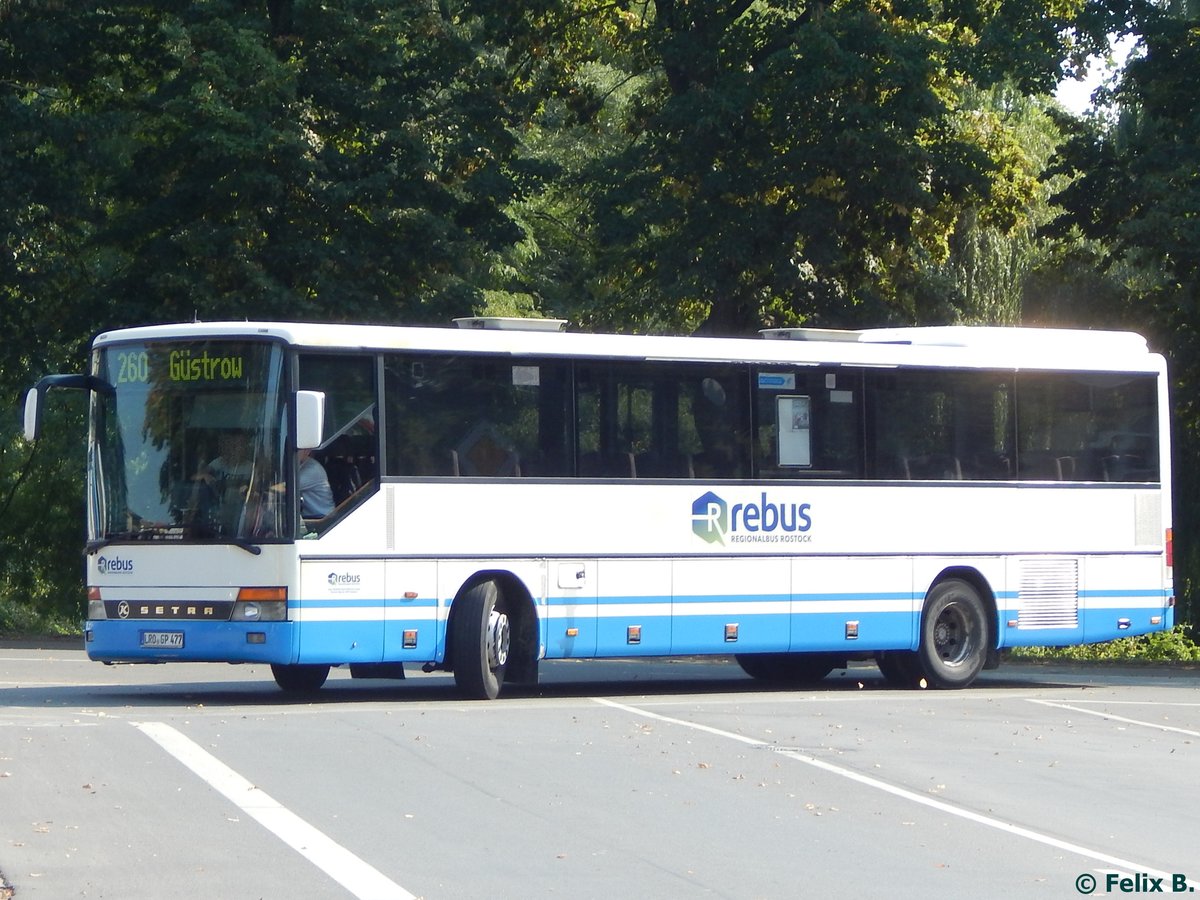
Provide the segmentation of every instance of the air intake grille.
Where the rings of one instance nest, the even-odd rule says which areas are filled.
[[[1022,629],[1065,628],[1078,628],[1078,591],[1079,583],[1078,560],[1072,559],[1058,560],[1026,560],[1022,562],[1019,601],[1018,627]]]

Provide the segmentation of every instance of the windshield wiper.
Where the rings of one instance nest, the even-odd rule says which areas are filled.
[[[260,555],[262,551],[262,547],[247,538],[222,534],[222,529],[216,529],[207,535],[203,535],[197,534],[193,537],[207,537],[211,539],[216,543],[226,543],[231,544],[253,555]]]
[[[139,541],[153,541],[157,543],[172,543],[181,539],[181,535],[169,534],[148,529],[137,532],[127,532],[115,533],[102,538],[90,540],[86,545],[86,552],[90,555],[118,541],[126,542]],[[259,555],[263,552],[261,546],[248,539],[239,537],[216,537],[215,543],[229,543],[253,555]],[[162,537],[161,541],[155,541],[155,537]]]

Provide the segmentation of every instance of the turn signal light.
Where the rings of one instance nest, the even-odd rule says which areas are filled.
[[[237,602],[287,601],[287,587],[243,587],[238,590]]]
[[[87,598],[87,620],[102,620],[107,618],[100,587],[88,587]]]

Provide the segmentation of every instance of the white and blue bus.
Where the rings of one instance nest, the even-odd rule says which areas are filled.
[[[1171,628],[1173,615],[1167,379],[1163,360],[1135,333],[940,326],[857,331],[773,330],[756,339],[566,333],[558,320],[471,319],[447,328],[280,323],[197,323],[128,328],[96,337],[87,374],[47,376],[26,397],[25,433],[36,438],[48,388],[89,391],[86,650],[105,662],[205,661],[268,664],[284,690],[315,691],[335,665],[358,677],[402,677],[406,665],[451,671],[466,696],[494,699],[504,683],[535,682],[541,660],[682,655],[729,656],[755,677],[788,682],[817,679],[853,659],[875,659],[889,682],[966,687],[1008,647],[1096,642]]]

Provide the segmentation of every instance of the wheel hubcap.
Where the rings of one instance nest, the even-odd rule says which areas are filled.
[[[509,653],[510,635],[509,621],[506,614],[493,609],[489,615],[487,635],[487,655],[489,668],[495,669],[505,665]]]
[[[972,643],[972,638],[968,624],[960,610],[952,606],[942,611],[934,624],[933,637],[937,655],[946,663],[952,665],[960,664],[969,654]]]

